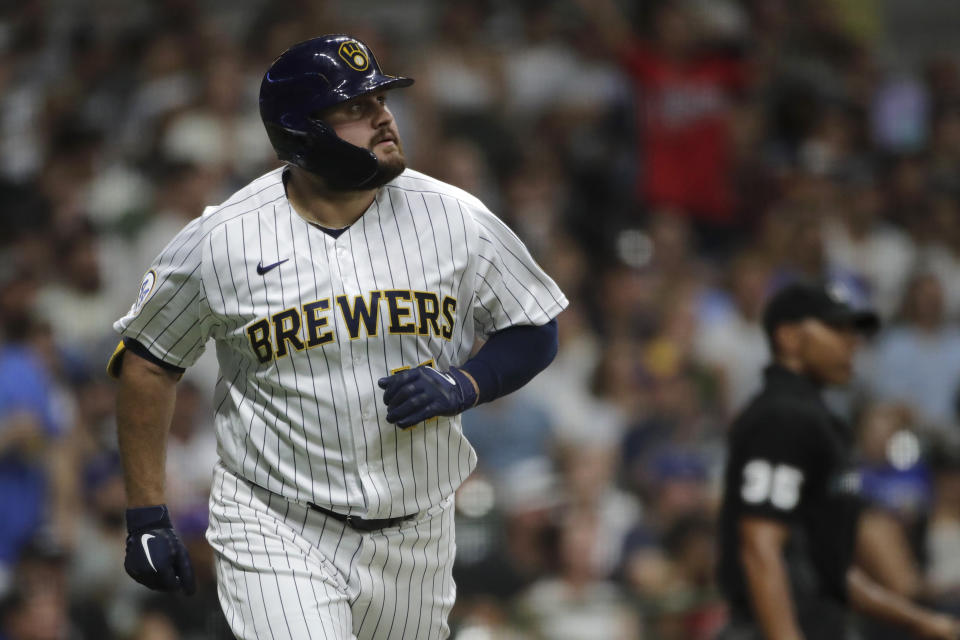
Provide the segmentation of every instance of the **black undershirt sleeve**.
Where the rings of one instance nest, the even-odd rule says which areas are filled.
[[[522,387],[551,363],[558,351],[558,332],[556,319],[540,326],[520,325],[510,327],[492,334],[476,355],[459,368],[470,374],[478,384],[478,403],[487,402],[508,394]]]
[[[143,344],[129,337],[124,337],[123,340],[124,347],[129,351],[146,360],[156,365],[173,372],[181,374],[185,372],[185,368],[179,367],[166,362],[149,352]]]

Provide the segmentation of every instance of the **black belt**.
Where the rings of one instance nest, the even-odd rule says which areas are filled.
[[[366,519],[355,516],[342,514],[337,512],[320,506],[313,503],[307,503],[310,508],[333,518],[346,524],[355,530],[364,531],[372,531],[396,526],[406,521],[413,519],[417,514],[408,515],[390,518],[374,519]]]

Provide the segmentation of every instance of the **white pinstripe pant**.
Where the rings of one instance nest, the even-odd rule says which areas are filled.
[[[402,525],[371,532],[358,532],[337,520],[240,479],[217,464],[210,502],[210,524],[206,535],[215,552],[219,600],[233,632],[239,640],[288,639],[328,640],[445,639],[450,634],[447,619],[456,597],[452,569],[455,551],[452,496]]]

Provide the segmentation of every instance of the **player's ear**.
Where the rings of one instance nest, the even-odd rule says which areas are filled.
[[[774,342],[775,350],[778,356],[790,357],[799,353],[800,348],[802,341],[803,327],[801,323],[790,323],[788,324],[782,324],[775,329],[773,338]]]

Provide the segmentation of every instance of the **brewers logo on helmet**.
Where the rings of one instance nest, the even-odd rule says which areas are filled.
[[[339,48],[338,52],[341,58],[352,68],[358,71],[363,71],[367,69],[369,61],[363,47],[356,41],[351,40],[342,43]]]

